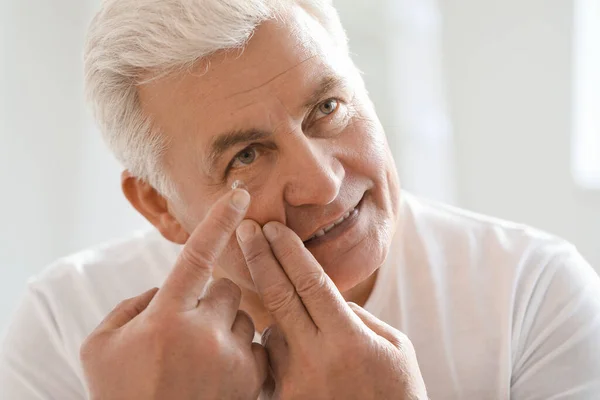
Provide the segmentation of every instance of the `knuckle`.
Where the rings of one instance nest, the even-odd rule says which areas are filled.
[[[345,338],[343,342],[343,346],[347,346],[353,349],[359,350],[363,346],[356,346],[356,343],[363,343],[366,341],[365,336],[366,336],[364,330],[351,328],[346,331]],[[354,352],[355,350],[350,351]]]
[[[180,258],[183,262],[184,267],[195,276],[203,277],[206,271],[216,263],[218,256],[214,250],[207,247],[203,245],[201,249],[196,249],[188,247],[184,247],[183,251],[180,254]]]
[[[83,365],[94,363],[99,357],[101,357],[107,346],[110,346],[111,336],[109,332],[97,331],[89,335],[82,343],[79,349],[79,358]]]
[[[183,345],[190,345],[190,334],[179,327],[167,326],[160,326],[159,324],[160,320],[153,324],[151,329],[146,329],[138,333],[136,337],[135,344],[160,358],[168,358],[168,354],[173,351],[174,342]]]
[[[144,321],[144,328],[141,332],[141,339],[145,339],[158,344],[170,341],[170,338],[176,335],[181,323],[176,318],[164,313],[158,313],[148,316]]]
[[[213,360],[220,360],[222,363],[226,357],[222,356],[227,355],[231,356],[231,343],[227,339],[220,331],[216,330],[207,330],[203,336],[203,351],[207,357]]]
[[[404,354],[408,355],[415,351],[412,343],[410,339],[404,333],[400,332],[395,332],[391,336],[389,340],[394,347],[399,350]]]
[[[95,345],[96,341],[94,335],[91,335],[84,340],[80,348],[79,353],[80,360],[85,364],[88,360],[93,359],[93,354],[96,346]]]
[[[296,290],[301,297],[310,297],[315,295],[322,291],[326,285],[326,281],[325,277],[323,273],[319,271],[314,271],[301,274],[295,280],[295,284]]]
[[[268,254],[266,249],[261,247],[251,245],[251,246],[246,249],[244,256],[247,264],[252,265],[261,264],[268,259],[269,254]]]
[[[268,310],[273,313],[279,313],[291,309],[292,305],[296,300],[296,293],[285,285],[280,283],[269,286],[263,290],[263,301]]]
[[[278,248],[278,258],[283,262],[289,260],[296,259],[301,248],[294,243],[290,243],[285,239],[283,237],[280,241]],[[275,245],[279,244],[276,241],[274,244]]]
[[[129,298],[119,302],[114,309],[115,310],[120,310],[129,309],[131,306],[134,300],[133,298]]]
[[[235,231],[236,225],[236,220],[229,214],[222,214],[224,215],[219,215],[215,217],[213,221],[215,229],[219,232],[231,232]]]
[[[217,297],[236,298],[241,298],[242,293],[240,287],[230,280],[225,278],[221,278],[213,284],[213,288],[215,291]]]

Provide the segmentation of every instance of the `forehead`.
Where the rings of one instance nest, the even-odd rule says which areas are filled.
[[[286,20],[268,21],[259,26],[244,49],[224,51],[215,54],[185,73],[176,74],[153,81],[138,89],[143,111],[148,114],[163,132],[170,136],[188,136],[192,131],[196,140],[207,140],[224,129],[241,129],[247,126],[234,126],[254,123],[261,114],[276,114],[276,103],[285,108],[294,107],[294,102],[302,103],[325,75],[348,75],[351,67],[348,56],[319,23],[298,8]]]

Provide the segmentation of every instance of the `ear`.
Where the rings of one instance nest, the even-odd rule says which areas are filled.
[[[164,197],[154,188],[146,182],[134,176],[128,171],[123,171],[121,178],[121,182],[122,190],[125,196],[134,208],[141,214],[167,239],[178,244],[185,244],[189,237],[188,233],[173,214],[170,209],[168,200]]]

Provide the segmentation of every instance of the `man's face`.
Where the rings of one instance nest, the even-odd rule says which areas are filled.
[[[156,80],[141,87],[139,91],[143,109],[169,138],[172,143],[164,159],[166,170],[178,189],[180,201],[170,206],[183,227],[190,233],[218,198],[228,191],[236,180],[244,181],[253,199],[247,217],[261,224],[271,221],[282,222],[295,231],[342,292],[350,290],[373,274],[384,262],[397,223],[399,204],[399,186],[394,164],[383,131],[364,88],[361,78],[348,56],[319,24],[298,8],[287,22],[266,22],[259,27],[243,51],[220,52],[190,70]],[[254,287],[237,242],[234,236],[219,262],[220,268],[239,285],[252,291]]]

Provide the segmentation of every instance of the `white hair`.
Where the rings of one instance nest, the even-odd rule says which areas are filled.
[[[323,26],[347,52],[347,41],[337,13],[329,0],[105,0],[89,28],[84,54],[86,94],[106,143],[117,158],[130,173],[150,184],[165,196],[172,198],[176,196],[176,189],[162,167],[162,157],[169,144],[167,138],[153,124],[150,117],[143,114],[138,97],[137,87],[147,81],[149,73],[155,77],[191,67],[200,60],[220,50],[242,48],[262,22],[284,15],[286,10],[295,5],[300,6]]]

